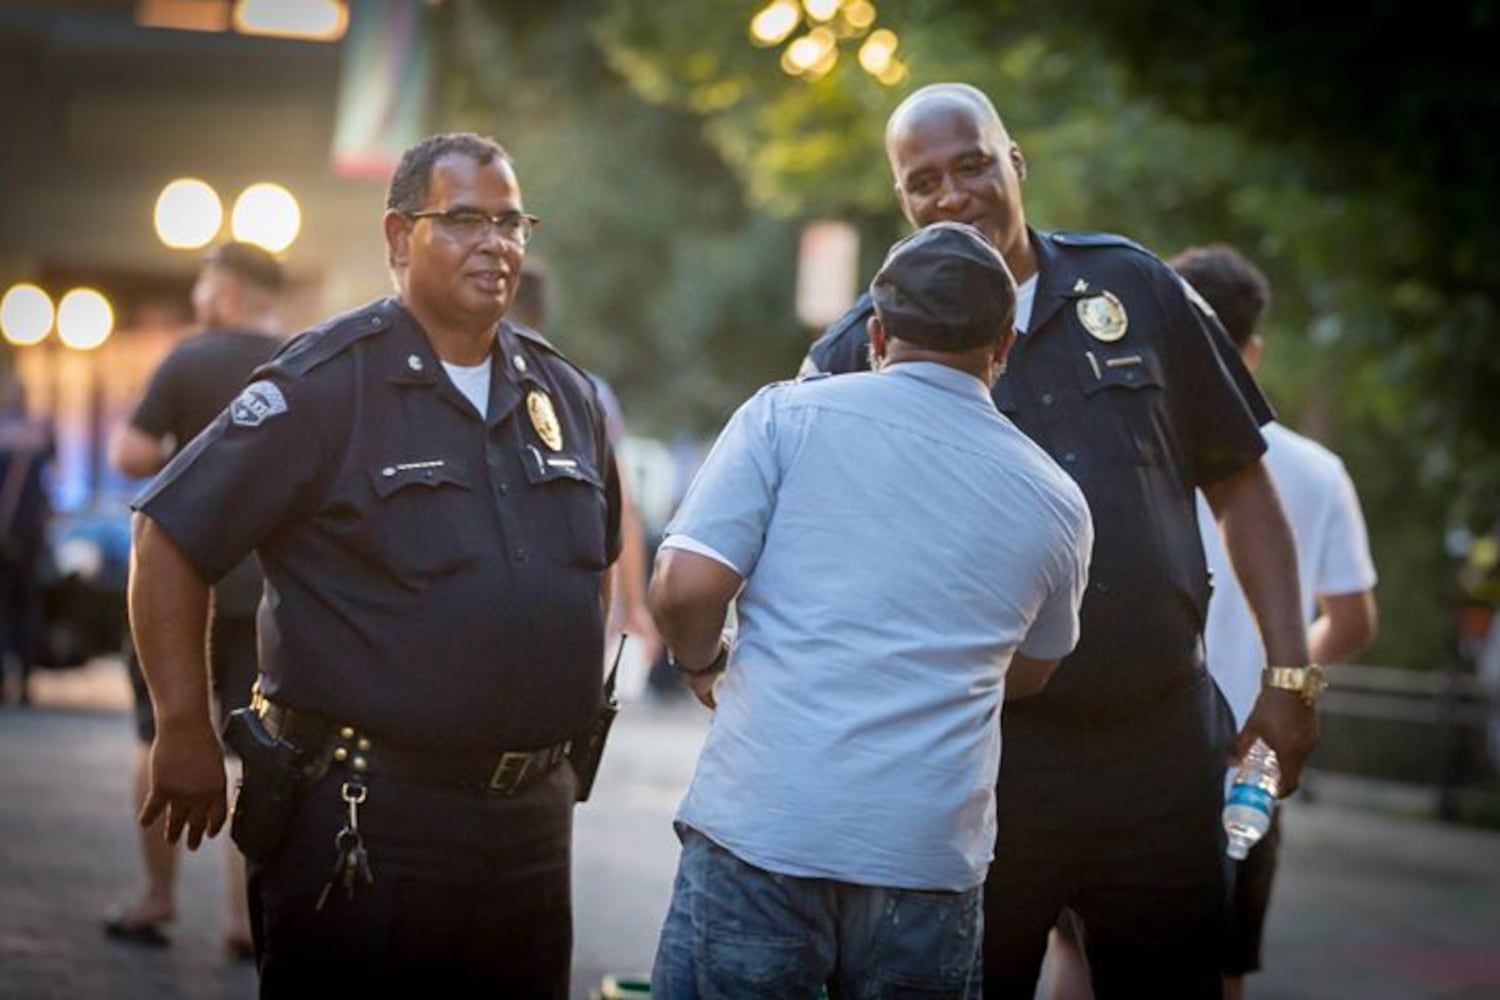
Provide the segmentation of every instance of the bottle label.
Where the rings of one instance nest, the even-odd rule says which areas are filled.
[[[1240,806],[1257,810],[1269,814],[1274,808],[1274,799],[1266,790],[1251,784],[1237,783],[1232,788],[1226,804],[1230,806]]]

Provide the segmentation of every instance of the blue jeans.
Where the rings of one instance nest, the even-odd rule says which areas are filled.
[[[979,944],[982,936],[982,885],[963,892],[903,890],[776,874],[748,864],[693,829],[679,825],[682,850],[672,901],[662,931],[653,971],[652,1000],[777,998],[815,998],[826,983],[833,997],[861,1000],[890,997],[965,998],[977,973]]]

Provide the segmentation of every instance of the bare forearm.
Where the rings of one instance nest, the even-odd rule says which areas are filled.
[[[128,594],[133,636],[143,672],[147,680],[158,725],[164,729],[210,727],[208,671],[204,657],[210,590],[174,543],[150,518],[138,513],[133,518],[132,561]]]
[[[1038,660],[1018,652],[1013,656],[1006,679],[1005,701],[1013,701],[1038,694],[1045,688],[1058,664],[1059,660]]]
[[[659,555],[657,569],[650,584],[649,599],[657,628],[678,662],[690,670],[705,667],[717,657],[729,605],[743,580],[726,566],[703,556],[677,549],[664,549]]]
[[[1292,537],[1277,492],[1260,464],[1204,489],[1220,523],[1231,562],[1260,628],[1269,664],[1286,667],[1302,667],[1310,662],[1306,629],[1300,604],[1297,559]],[[1282,768],[1282,795],[1291,794],[1299,784],[1301,771],[1318,741],[1317,713],[1292,691],[1263,689],[1235,743],[1231,756],[1239,760],[1257,739],[1263,739],[1279,756]]]
[[[1308,639],[1312,660],[1321,663],[1337,663],[1346,662],[1366,649],[1374,639],[1377,631],[1377,612],[1373,593],[1366,591],[1356,593],[1325,596],[1319,600],[1324,612],[1308,627]]]
[[[123,474],[136,478],[144,478],[154,475],[166,464],[174,448],[174,443],[171,438],[156,438],[128,424],[117,427],[109,442],[109,456],[111,464]]]

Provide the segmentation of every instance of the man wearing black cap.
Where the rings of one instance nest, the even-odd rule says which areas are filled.
[[[1309,660],[1291,532],[1260,457],[1266,446],[1258,428],[1272,413],[1216,319],[1163,262],[1127,239],[1107,234],[1046,233],[1028,226],[1021,198],[1028,165],[988,98],[970,85],[925,86],[905,99],[888,120],[885,143],[903,213],[918,227],[952,219],[972,223],[998,248],[1018,281],[1018,345],[992,394],[997,407],[1062,465],[1087,496],[1098,534],[1078,644],[1044,694],[1005,710],[1006,757],[997,792],[999,832],[986,892],[984,990],[988,996],[1032,997],[1049,930],[1067,905],[1083,920],[1095,989],[1101,995],[1220,997],[1216,932],[1225,894],[1221,809],[1225,758],[1245,752],[1258,736],[1278,752],[1288,795],[1317,739],[1315,702],[1322,674]],[[1258,622],[1269,660],[1257,704],[1240,732],[1202,663],[1201,637],[1210,586],[1195,513],[1195,487],[1204,489]],[[866,300],[814,343],[804,368],[830,372],[864,368]]]
[[[812,379],[766,387],[733,415],[669,526],[651,586],[652,607],[675,664],[716,717],[676,822],[683,850],[672,904],[662,931],[651,993],[660,1000],[700,996],[812,996],[825,981],[846,995],[966,996],[977,964],[983,879],[993,851],[1001,701],[1037,692],[1073,644],[1093,535],[1088,510],[1073,481],[997,411],[988,393],[1013,339],[1014,285],[1001,255],[971,226],[947,223],[921,231],[894,246],[871,288],[876,310],[867,325],[879,371],[843,379]],[[722,634],[730,601],[736,601],[739,629],[731,643]]]
[[[255,244],[231,242],[215,247],[204,259],[190,296],[196,319],[206,329],[178,344],[159,365],[129,420],[118,428],[110,443],[111,463],[128,477],[143,478],[155,475],[232,401],[252,372],[281,346],[279,300],[284,282],[282,267],[273,255]],[[220,717],[248,703],[256,674],[255,614],[262,588],[259,566],[252,554],[215,586],[209,644],[213,687]],[[155,946],[168,943],[164,929],[174,918],[178,848],[166,841],[159,823],[149,828],[137,827],[146,883],[137,902],[106,917],[105,932],[118,941]],[[251,946],[243,857],[226,842],[226,889],[223,943],[231,957],[250,958]],[[133,783],[137,810],[145,802],[148,781],[147,761],[156,726],[148,691],[134,652],[127,658],[135,701],[137,744]]]

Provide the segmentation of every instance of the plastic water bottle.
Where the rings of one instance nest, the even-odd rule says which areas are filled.
[[[1258,738],[1236,771],[1223,811],[1223,823],[1228,835],[1227,854],[1232,860],[1243,860],[1268,829],[1275,809],[1281,775],[1276,753]]]

